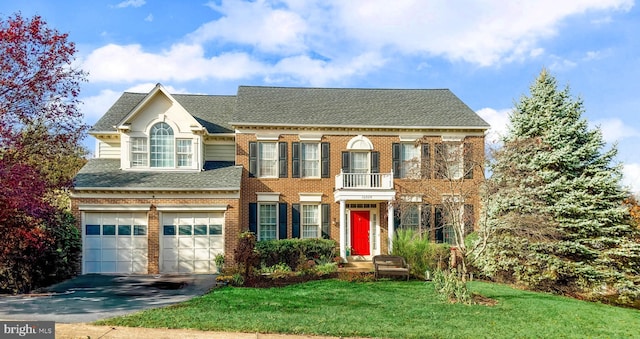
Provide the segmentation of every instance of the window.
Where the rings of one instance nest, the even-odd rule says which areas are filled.
[[[301,143],[302,167],[302,177],[320,177],[320,145],[317,143]]]
[[[420,161],[420,147],[419,147],[412,143],[401,143],[401,159],[400,178],[419,179],[421,175],[420,170],[421,166]]]
[[[162,122],[152,126],[150,133],[150,167],[174,167],[174,136],[173,129],[167,124]]]
[[[302,238],[318,238],[319,236],[320,222],[319,205],[302,205]]]
[[[278,177],[278,151],[276,142],[260,142],[258,144],[259,152],[258,156],[259,168],[259,177]]]
[[[141,137],[133,137],[130,142],[131,144],[131,167],[148,167],[148,155],[147,142],[147,138]]]
[[[259,213],[258,236],[258,240],[262,241],[265,240],[277,240],[277,204],[259,204]]]
[[[396,221],[397,229],[412,230],[418,235],[422,237],[426,236],[429,237],[431,229],[431,205],[427,204],[411,203],[402,205],[397,212],[398,219]]]
[[[192,139],[176,139],[176,143],[177,167],[191,167],[192,163]]]
[[[447,177],[451,179],[458,179],[462,177],[463,167],[462,144],[454,143],[445,143],[445,158],[447,169]]]

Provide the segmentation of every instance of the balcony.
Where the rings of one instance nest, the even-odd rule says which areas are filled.
[[[369,190],[371,189],[388,190],[393,189],[393,173],[344,173],[342,172],[336,176],[335,186],[336,190],[351,189],[365,189]]]

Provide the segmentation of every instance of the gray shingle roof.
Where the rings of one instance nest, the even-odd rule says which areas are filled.
[[[242,167],[234,166],[232,162],[205,162],[205,170],[198,172],[124,171],[120,169],[120,159],[90,159],[75,177],[75,189],[78,190],[94,188],[99,189],[159,190],[240,190]]]
[[[173,98],[181,105],[210,133],[233,133],[234,131],[229,122],[236,103],[236,96],[176,94],[172,94]],[[135,93],[125,92],[109,109],[102,118],[97,121],[89,132],[116,132],[115,126],[126,116],[146,97],[147,93]]]
[[[266,87],[240,86],[237,95],[237,106],[231,124],[270,125],[358,126],[384,127],[434,127],[489,128],[488,124],[448,89],[355,89]]]

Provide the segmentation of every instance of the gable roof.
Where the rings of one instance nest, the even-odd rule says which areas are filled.
[[[75,177],[75,190],[108,190],[112,189],[123,190],[166,190],[170,191],[191,190],[207,190],[211,191],[228,190],[239,190],[242,172],[242,167],[234,166],[233,162],[206,162],[203,171],[193,172],[158,171],[124,171],[120,169],[120,159],[90,159]]]
[[[206,95],[182,94],[171,94],[172,97],[182,106],[210,133],[233,133],[234,131],[229,123],[236,101],[236,96]],[[124,92],[120,97],[98,121],[93,126],[89,132],[92,133],[104,133],[117,132],[116,126],[126,117],[147,97],[148,93],[138,93]]]
[[[236,109],[231,121],[231,125],[277,125],[298,126],[309,125],[316,126],[383,127],[390,128],[397,127],[420,128],[458,128],[489,129],[489,124],[480,117],[448,89],[394,89],[310,88],[241,86],[238,89]]]

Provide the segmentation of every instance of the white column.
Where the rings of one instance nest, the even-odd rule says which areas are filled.
[[[393,243],[393,239],[395,231],[394,224],[394,209],[393,205],[390,200],[387,202],[388,212],[388,254],[392,253]]]
[[[347,259],[346,258],[346,220],[345,216],[346,210],[346,203],[343,199],[340,202],[340,222],[339,226],[340,230],[340,257]]]

